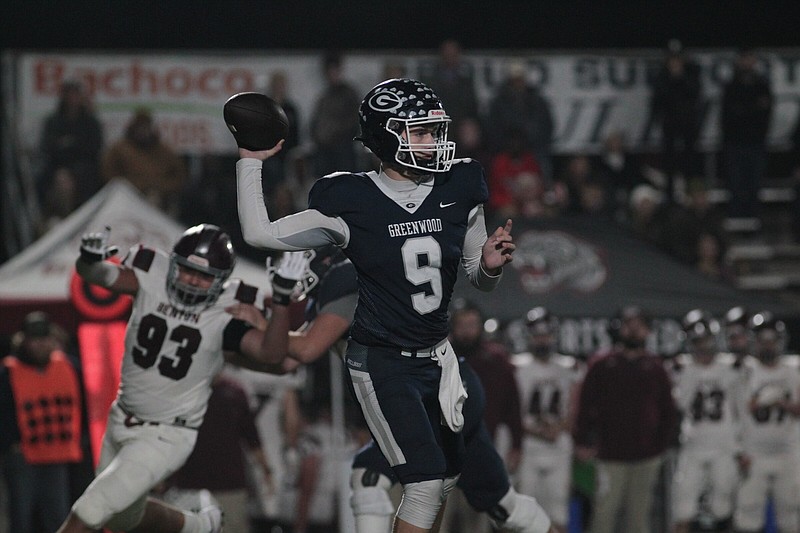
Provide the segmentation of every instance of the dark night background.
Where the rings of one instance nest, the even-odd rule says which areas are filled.
[[[428,2],[416,1],[230,1],[72,1],[10,0],[0,10],[2,48],[49,49],[315,49],[324,48],[359,49],[434,49],[443,38],[456,37],[467,49],[561,49],[662,47],[670,37],[679,37],[687,47],[721,47],[744,46],[783,47],[800,45],[797,22],[800,18],[800,5],[790,1],[738,2],[704,1],[690,2],[659,2],[644,0],[623,2],[513,1]]]

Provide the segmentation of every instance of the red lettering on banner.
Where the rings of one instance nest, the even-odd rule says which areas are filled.
[[[47,60],[43,60],[35,64],[34,69],[34,87],[37,92],[47,95],[57,95],[63,79],[64,65],[58,62]]]
[[[192,147],[206,149],[213,146],[213,139],[206,120],[178,119],[161,119],[158,123],[159,130],[162,138],[167,144],[174,146]]]
[[[224,89],[221,93],[229,95],[235,93],[246,91],[253,91],[256,89],[255,84],[255,80],[251,71],[240,69],[233,69],[225,74],[224,81]]]
[[[227,97],[236,92],[252,91],[257,89],[255,72],[241,68],[224,69],[215,67],[194,69],[183,67],[166,69],[150,68],[137,61],[132,61],[126,66],[114,66],[93,68],[84,66],[68,68],[65,62],[55,59],[43,59],[33,64],[34,90],[41,95],[56,96],[64,80],[74,79],[83,83],[91,96],[104,95],[114,97],[137,96],[156,96],[183,97],[197,94],[207,98]]]
[[[219,69],[209,69],[202,72],[198,78],[198,91],[205,96],[213,96],[218,93],[218,85],[216,92],[212,84],[219,75]]]
[[[115,96],[120,96],[124,94],[124,87],[115,88],[114,80],[122,75],[121,69],[110,69],[110,70],[97,78],[101,82],[98,84],[94,83],[90,84],[94,87],[94,92],[91,94],[96,94],[101,92]]]
[[[191,74],[183,69],[174,69],[176,70],[171,70],[166,73],[166,90],[170,95],[183,96],[189,93],[191,86]]]

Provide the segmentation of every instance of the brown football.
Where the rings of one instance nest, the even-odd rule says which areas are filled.
[[[223,114],[226,125],[233,135],[239,147],[254,151],[266,150],[275,146],[281,139],[285,139],[289,130],[289,123],[286,113],[278,103],[264,94],[253,92],[242,92],[232,96],[224,103]]]

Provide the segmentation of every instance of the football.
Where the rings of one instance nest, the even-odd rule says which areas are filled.
[[[281,139],[285,139],[289,130],[289,123],[286,113],[279,104],[264,94],[253,92],[242,92],[232,96],[224,103],[223,114],[226,125],[233,135],[239,147],[254,151],[266,150],[275,146]]]

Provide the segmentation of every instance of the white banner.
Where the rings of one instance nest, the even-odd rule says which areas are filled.
[[[282,70],[287,74],[290,96],[299,109],[301,138],[306,139],[306,125],[317,97],[324,88],[320,53],[257,53],[250,51],[237,54],[215,53],[144,53],[138,54],[20,53],[17,58],[16,102],[18,133],[26,148],[36,149],[44,118],[55,109],[59,85],[66,79],[80,79],[90,90],[95,107],[104,127],[106,144],[118,139],[134,109],[143,105],[151,108],[165,140],[183,153],[233,153],[235,145],[222,120],[222,105],[230,95],[244,91],[265,92],[271,72]],[[649,83],[662,58],[660,50],[628,52],[508,55],[472,51],[465,57],[475,74],[476,90],[482,106],[485,110],[510,61],[525,61],[529,79],[540,86],[552,105],[556,123],[556,152],[598,151],[603,138],[613,130],[623,130],[632,144],[638,147],[656,142],[658,132],[647,135]],[[768,140],[773,147],[784,148],[800,111],[800,49],[763,52],[763,66],[769,72],[776,101]],[[703,113],[702,148],[716,150],[718,139],[719,101],[720,87],[729,76],[734,55],[732,51],[705,51],[694,54],[702,69],[702,78],[707,104]],[[422,64],[437,59],[430,55],[391,55],[375,53],[346,54],[343,74],[362,94],[380,80],[383,67],[388,60],[405,65],[409,76],[416,77]]]

